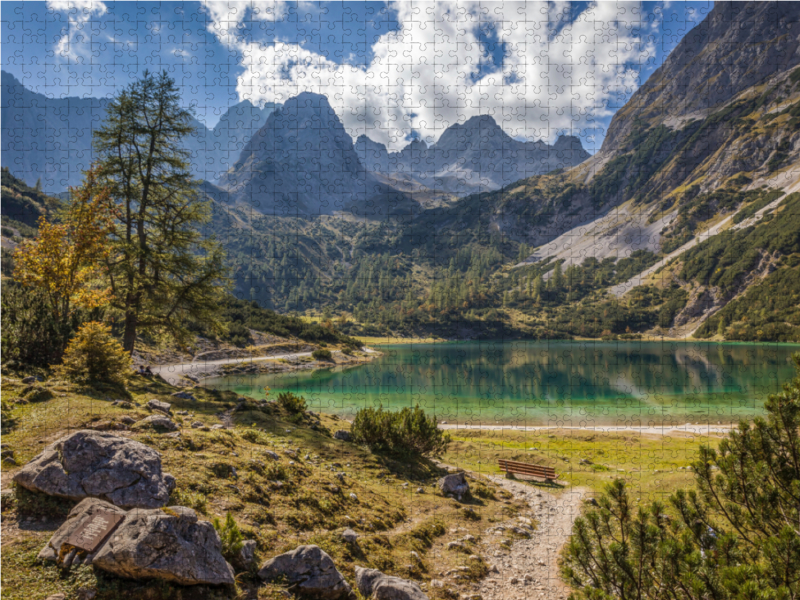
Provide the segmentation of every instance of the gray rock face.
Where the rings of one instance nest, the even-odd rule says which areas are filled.
[[[351,441],[351,433],[345,430],[337,430],[334,434],[334,438],[338,440],[347,441]]]
[[[221,542],[216,531],[210,522],[198,520],[194,511],[188,508],[175,506],[167,509],[137,510],[131,511],[104,545],[96,552],[93,563],[96,567],[119,576],[134,579],[157,578],[183,585],[207,584],[214,585],[234,583],[234,571],[221,554]]]
[[[451,494],[459,499],[469,492],[469,486],[464,473],[454,473],[440,478],[437,483],[438,488],[443,495],[447,495]]]
[[[354,148],[353,141],[324,95],[303,92],[287,101],[283,107],[270,115],[261,129],[247,142],[235,164],[219,181],[235,201],[246,202],[266,214],[302,214],[309,215],[332,214],[336,211],[347,210],[361,216],[380,217],[395,213],[406,214],[419,210],[419,203],[409,195],[395,190],[365,171]],[[303,164],[302,170],[285,166]]]
[[[259,577],[265,581],[272,581],[283,577],[289,584],[289,590],[295,594],[308,596],[321,600],[336,600],[353,597],[352,590],[341,574],[336,568],[331,557],[317,546],[311,545],[298,547],[294,550],[277,556],[264,563],[258,573]]]
[[[363,598],[377,600],[428,600],[428,597],[415,582],[384,574],[376,569],[368,569],[356,565],[356,585]]]
[[[38,557],[43,560],[56,561],[59,557],[64,558],[61,553],[62,546],[70,536],[74,532],[91,519],[93,515],[99,511],[106,511],[116,514],[125,515],[126,511],[108,502],[94,498],[86,498],[71,510],[66,520],[53,535],[46,545],[39,553]]]
[[[71,434],[55,442],[28,463],[13,477],[16,483],[27,489],[45,494],[77,500],[88,498],[100,498],[122,508],[157,508],[165,505],[175,485],[175,479],[170,475],[162,472],[161,455],[156,451],[138,442],[100,431],[83,430]]]
[[[184,391],[181,391],[171,394],[171,396],[174,397],[181,399],[194,401],[196,399],[192,393]]]
[[[150,427],[157,430],[164,431],[175,431],[179,429],[178,425],[165,415],[159,414],[155,414],[138,421],[132,426],[135,428],[146,428]]]
[[[158,399],[150,399],[145,405],[150,408],[167,414],[171,413],[171,404],[157,400]]]

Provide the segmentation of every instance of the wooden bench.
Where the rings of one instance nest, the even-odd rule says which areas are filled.
[[[554,468],[526,463],[502,459],[498,459],[499,467],[507,473],[510,473],[529,476],[542,478],[549,482],[555,481],[558,477]]]

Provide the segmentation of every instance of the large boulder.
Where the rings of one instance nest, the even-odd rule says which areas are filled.
[[[311,597],[321,600],[336,600],[350,598],[354,595],[349,585],[341,574],[336,568],[330,556],[317,546],[313,545],[298,546],[295,550],[277,556],[264,563],[258,573],[259,577],[265,581],[283,580],[289,584],[289,591],[298,595]]]
[[[384,574],[376,569],[368,569],[356,565],[356,585],[360,593],[365,599],[382,600],[428,600],[428,597],[415,582]]]
[[[469,493],[469,485],[463,472],[446,475],[439,479],[437,483],[438,488],[443,495],[453,495],[459,500],[465,495]]]
[[[105,432],[86,430],[81,430],[68,435],[53,443],[21,469],[13,478],[17,484],[32,491],[75,500],[81,500],[88,497],[100,498],[122,508],[157,508],[165,505],[175,485],[175,479],[169,474],[162,472],[161,455],[153,449],[141,443]]]
[[[350,432],[346,430],[337,430],[334,434],[334,438],[338,440],[346,441],[347,442],[351,441],[352,437]]]
[[[74,533],[83,527],[96,515],[100,512],[107,512],[123,516],[127,514],[125,510],[105,501],[94,498],[86,498],[71,510],[66,520],[51,537],[47,544],[39,553],[39,558],[45,560],[63,562],[67,557],[68,548],[64,548],[65,552],[62,552],[62,548],[67,540]]]
[[[181,585],[210,584],[234,584],[234,570],[224,559],[221,551],[222,547],[218,534],[210,522],[198,521],[196,513],[192,509],[174,506],[165,509],[131,510],[116,530],[94,556],[93,565],[121,577],[136,579],[158,578]]]

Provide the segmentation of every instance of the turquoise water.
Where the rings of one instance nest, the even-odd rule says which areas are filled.
[[[272,395],[289,390],[304,395],[311,409],[351,417],[357,409],[369,406],[396,408],[418,404],[449,423],[587,426],[606,424],[637,425],[732,422],[762,413],[763,402],[795,374],[790,354],[799,350],[800,346],[776,344],[737,344],[666,342],[517,341],[420,344],[380,347],[384,355],[361,367],[272,375],[231,376],[207,381],[203,384],[263,399],[265,384],[272,388]]]

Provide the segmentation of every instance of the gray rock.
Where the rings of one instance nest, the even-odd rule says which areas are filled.
[[[345,430],[337,430],[334,434],[335,439],[349,442],[352,438],[350,432]]]
[[[183,585],[208,584],[234,584],[234,571],[221,554],[222,545],[218,535],[211,522],[198,521],[196,513],[192,509],[176,506],[163,509],[130,511],[116,530],[94,556],[93,563],[96,567],[122,577],[134,579],[157,578]]]
[[[259,577],[264,581],[285,580],[289,585],[289,591],[298,595],[308,596],[321,600],[336,600],[353,597],[353,593],[350,587],[341,574],[336,568],[331,557],[317,546],[313,545],[298,546],[295,550],[277,556],[264,563],[258,573]]]
[[[161,455],[153,449],[138,442],[104,432],[82,430],[64,437],[53,443],[21,469],[13,478],[16,483],[29,490],[74,500],[82,500],[88,497],[103,499],[123,508],[157,508],[165,505],[175,485],[175,479],[170,475],[162,472]]]
[[[190,411],[184,410],[180,411],[176,411],[178,412],[175,414],[182,416],[186,416],[190,413],[188,412]]]
[[[170,395],[173,397],[186,400],[195,401],[196,399],[192,393],[184,391],[179,391],[181,392],[176,392]]]
[[[382,600],[428,600],[428,597],[415,582],[397,577],[386,575],[375,569],[368,569],[356,565],[356,585],[360,593],[365,599]]]
[[[265,451],[265,455],[270,458],[274,460],[279,460],[279,458],[280,458],[278,454],[272,451]]]
[[[205,425],[203,423],[199,421],[194,421],[196,422],[191,423],[191,427],[197,429],[201,428]]]
[[[22,379],[22,383],[26,385],[33,384],[37,382],[42,382],[44,381],[43,377],[39,376],[40,375],[37,375],[33,376],[29,376]]]
[[[120,420],[121,423],[128,425],[132,425],[136,422],[134,418],[128,415],[124,415]]]
[[[156,410],[167,414],[171,413],[171,404],[157,400],[158,399],[150,399],[146,404],[147,407],[153,410]]]
[[[49,596],[44,600],[66,600],[66,598],[65,594],[61,593],[57,593]]]
[[[43,560],[50,561],[57,561],[60,556],[62,560],[67,557],[61,555],[62,546],[74,531],[78,529],[98,511],[106,511],[116,514],[125,515],[126,511],[108,502],[94,498],[86,498],[72,508],[66,520],[53,535],[45,546],[39,553],[38,557]]]
[[[169,417],[161,414],[155,414],[139,421],[134,424],[133,427],[138,429],[145,428],[152,428],[158,431],[175,431],[179,429],[178,425],[172,421]]]
[[[358,539],[358,533],[353,530],[348,528],[342,532],[341,536],[346,542],[351,543],[355,543]]]
[[[454,473],[440,478],[437,483],[438,488],[443,495],[451,494],[460,500],[465,495],[469,493],[469,486],[464,473]]]
[[[239,570],[248,571],[254,564],[256,559],[255,557],[255,553],[257,546],[257,542],[254,540],[244,540],[242,548],[236,558],[235,565]]]

